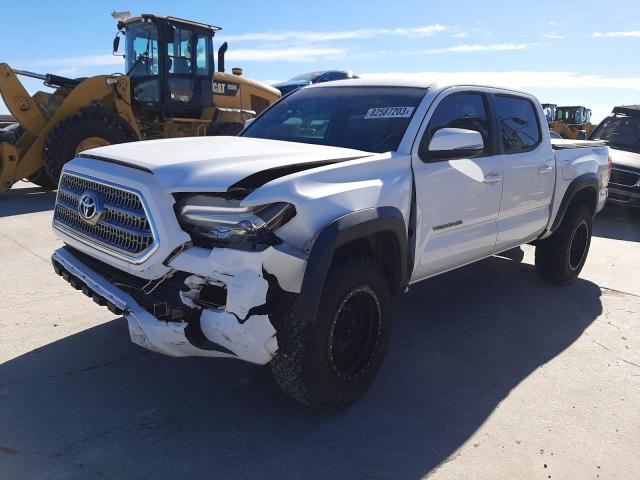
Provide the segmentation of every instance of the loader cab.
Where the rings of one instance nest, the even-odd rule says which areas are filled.
[[[558,107],[557,111],[556,120],[560,121],[568,125],[582,125],[590,122],[591,114],[591,110],[583,106],[564,106]]]
[[[145,14],[135,17],[119,22],[118,27],[124,34],[126,71],[131,80],[133,109],[174,117],[199,117],[204,109],[211,106],[213,102],[212,81],[214,70],[212,38],[219,28],[182,19]],[[117,45],[114,40],[114,50]]]

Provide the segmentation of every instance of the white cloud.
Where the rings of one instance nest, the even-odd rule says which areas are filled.
[[[275,61],[298,62],[304,62],[333,59],[341,58],[345,56],[346,50],[338,48],[319,48],[294,47],[290,48],[264,49],[240,49],[230,50],[227,54],[228,59],[236,61]]]
[[[521,50],[529,48],[534,45],[519,43],[502,43],[498,44],[464,44],[450,47],[417,51],[415,53],[431,54],[454,53],[492,52],[501,51],[506,51]]]
[[[542,33],[542,37],[546,39],[563,39],[566,38],[562,35],[558,34],[554,32],[548,32],[546,33]]]
[[[338,40],[363,39],[392,36],[401,37],[427,37],[446,30],[446,26],[439,24],[435,24],[418,27],[382,28],[365,28],[343,31],[328,31],[324,32],[318,31],[272,31],[248,33],[235,35],[220,35],[221,40],[238,42],[243,41],[299,41],[316,42]]]
[[[293,48],[255,49],[239,49],[229,50],[226,56],[229,60],[240,61],[273,61],[304,62],[328,59],[343,58],[346,50],[338,48],[291,47]],[[92,67],[111,67],[116,66],[123,67],[125,61],[122,57],[105,54],[60,58],[41,59],[25,63],[21,67],[52,69],[61,75],[71,75],[85,72]]]
[[[391,51],[383,50],[358,53],[350,53],[349,57],[365,58],[387,56],[392,55],[397,56],[432,55],[450,53],[466,53],[489,52],[496,52],[522,50],[537,46],[540,44],[509,43],[507,44],[464,44],[450,47],[433,49],[419,50],[407,50]]]
[[[110,66],[117,65],[122,66],[124,62],[122,57],[109,54],[97,54],[93,55],[89,55],[72,57],[43,59],[28,62],[24,65],[32,66],[65,67],[69,68],[93,66]]]
[[[499,85],[515,88],[525,89],[542,88],[558,88],[575,89],[579,88],[640,90],[640,76],[619,77],[596,75],[585,75],[572,72],[537,71],[509,71],[503,72],[480,71],[476,72],[427,72],[405,73],[398,72],[390,73],[367,73],[359,74],[362,78],[381,79],[397,78],[408,79],[414,79],[429,84],[434,82],[449,83],[461,83]]]
[[[468,34],[464,32],[461,32],[454,34],[450,37],[455,38],[465,38],[469,35]]]
[[[600,38],[610,38],[633,37],[640,37],[640,31],[617,31],[615,32],[603,32],[605,33],[597,32],[593,33],[591,37]]]

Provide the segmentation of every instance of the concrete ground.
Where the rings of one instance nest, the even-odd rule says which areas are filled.
[[[392,341],[380,374],[364,398],[339,413],[320,413],[287,399],[272,381],[269,369],[229,360],[173,359],[145,351],[130,343],[125,322],[76,292],[52,272],[48,256],[59,244],[49,228],[53,195],[25,183],[0,197],[0,465],[0,479],[224,478],[387,479],[638,479],[640,468],[640,217],[627,217],[622,211],[607,211],[597,219],[591,253],[581,279],[567,289],[541,284],[532,267],[533,249],[493,258],[418,285],[397,300]]]

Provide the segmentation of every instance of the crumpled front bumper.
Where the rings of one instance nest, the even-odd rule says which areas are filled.
[[[185,332],[187,322],[169,322],[160,320],[147,311],[127,293],[111,283],[76,257],[66,246],[55,251],[52,256],[52,261],[55,271],[74,287],[92,298],[97,303],[107,307],[114,313],[124,315],[128,322],[130,337],[133,342],[149,350],[176,357],[187,356],[224,357],[241,359],[255,364],[266,364],[272,359],[277,350],[276,332],[267,315],[252,315],[241,323],[236,315],[223,310],[213,309],[203,309],[200,318],[200,325],[202,332],[211,343],[212,348],[200,348],[191,342]]]

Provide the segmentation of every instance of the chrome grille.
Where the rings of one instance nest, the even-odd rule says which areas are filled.
[[[610,183],[626,186],[633,186],[637,184],[640,179],[640,174],[635,173],[623,170],[619,170],[614,167],[611,173]]]
[[[143,201],[139,194],[126,188],[65,173],[60,181],[54,212],[54,226],[77,238],[82,241],[100,249],[132,261],[141,261],[153,251],[157,245],[157,241],[152,223],[147,215]],[[100,199],[99,215],[94,225],[81,214],[81,198],[88,192]]]

